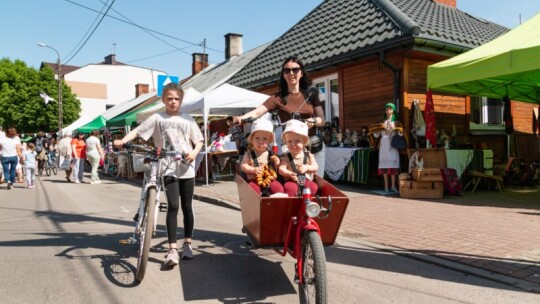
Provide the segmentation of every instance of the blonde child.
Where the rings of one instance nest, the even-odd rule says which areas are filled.
[[[279,164],[279,159],[269,148],[270,143],[274,142],[273,124],[269,120],[261,119],[257,119],[252,125],[250,136],[248,138],[248,148],[242,159],[241,166],[241,170],[246,173],[249,186],[259,195],[267,196],[272,194],[284,192],[283,186],[277,180],[277,173],[276,169]]]
[[[37,154],[35,151],[35,146],[32,142],[27,144],[27,148],[23,153],[23,162],[25,166],[26,176],[27,187],[30,189],[35,187],[35,180],[36,160]]]
[[[281,162],[279,166],[279,173],[284,177],[285,181],[283,187],[286,194],[290,197],[295,197],[299,195],[298,178],[298,174],[304,174],[306,178],[304,187],[310,189],[314,196],[317,192],[318,188],[317,184],[313,181],[314,175],[318,169],[318,165],[313,154],[309,153],[305,148],[309,144],[308,129],[306,124],[298,120],[289,120],[282,135],[282,141],[286,144],[288,151],[281,156]]]

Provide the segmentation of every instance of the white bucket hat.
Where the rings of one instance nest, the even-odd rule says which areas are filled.
[[[307,124],[298,120],[290,119],[286,124],[285,129],[281,137],[282,137],[282,141],[285,143],[286,142],[285,137],[286,134],[290,132],[290,133],[294,133],[300,135],[304,137],[304,144],[306,145],[309,141]]]
[[[270,136],[270,143],[274,141],[274,137],[273,126],[272,122],[266,119],[256,119],[252,124],[251,128],[251,132],[248,139],[249,142],[252,142],[252,137],[255,132],[260,131],[268,132]]]

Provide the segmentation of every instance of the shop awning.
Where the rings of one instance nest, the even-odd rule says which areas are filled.
[[[102,116],[101,115],[99,116],[90,122],[83,126],[78,128],[77,129],[78,132],[88,133],[94,130],[99,129],[100,129],[106,125],[106,119]]]
[[[156,105],[154,104],[150,104],[148,105],[143,107],[123,114],[111,119],[106,122],[106,126],[109,127],[116,127],[133,126],[131,125],[137,122],[137,114],[150,108]]]
[[[483,45],[458,56],[449,59],[429,66],[427,73],[428,79],[427,83],[428,89],[472,96],[483,96],[495,98],[502,98],[506,96],[513,100],[535,103],[540,103],[540,13],[530,20],[505,34]]]

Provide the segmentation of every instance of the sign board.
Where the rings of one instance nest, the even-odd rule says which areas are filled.
[[[157,92],[157,96],[160,97],[162,96],[162,92],[164,87],[168,84],[172,82],[173,83],[177,83],[179,82],[179,78],[178,76],[164,75],[158,75],[157,81],[158,83]]]

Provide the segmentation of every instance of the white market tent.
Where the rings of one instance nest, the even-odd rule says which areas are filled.
[[[203,116],[204,125],[208,125],[208,117],[211,115],[236,116],[247,112],[261,105],[269,96],[264,94],[244,89],[226,83],[206,93],[198,100],[187,104],[183,104],[181,111],[185,113],[194,115],[199,114]],[[206,154],[206,183],[208,186],[208,154]],[[205,142],[207,142],[208,135],[205,127]]]
[[[138,113],[137,116],[137,123],[139,124],[147,118],[156,113],[165,111],[165,105],[160,98],[155,104],[155,105],[145,110]],[[190,88],[184,90],[184,97],[182,101],[181,111],[184,112],[183,109],[186,105],[199,101],[203,96],[200,92],[195,89],[190,87]]]

